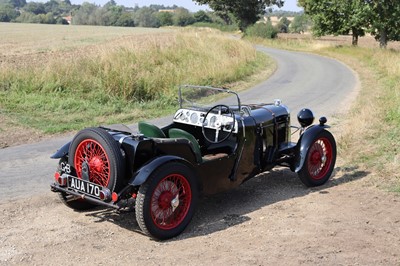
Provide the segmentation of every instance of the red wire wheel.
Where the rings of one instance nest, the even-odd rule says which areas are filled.
[[[308,149],[305,161],[301,168],[299,172],[299,177],[303,183],[307,186],[318,186],[324,184],[330,177],[333,171],[335,165],[336,157],[336,143],[331,133],[324,130],[317,135],[311,143]]]
[[[326,138],[320,138],[315,141],[310,148],[307,159],[307,166],[310,177],[316,180],[320,180],[326,175],[329,170],[332,163],[332,145],[330,141]]]
[[[197,182],[191,168],[180,162],[171,161],[154,170],[149,176],[145,183],[140,186],[136,201],[135,211],[138,224],[144,233],[156,239],[162,240],[177,236],[186,228],[193,216],[198,198],[198,193]]]
[[[78,178],[82,178],[82,166],[85,162],[88,165],[90,170],[89,175],[89,181],[100,185],[104,187],[108,186],[110,178],[110,164],[108,156],[105,151],[103,147],[100,143],[95,140],[91,139],[86,139],[79,143],[78,147],[76,149],[74,159],[74,164]]]
[[[88,128],[79,132],[73,139],[69,148],[68,164],[73,168],[71,174],[79,178],[85,179],[84,170],[88,172],[88,181],[92,182],[109,189],[113,192],[114,191],[118,192],[123,186],[125,166],[125,162],[118,144],[116,140],[105,130],[101,128]],[[74,200],[74,197],[65,193],[61,193],[60,197],[66,205],[76,210],[86,210],[95,207],[96,205],[80,199]]]
[[[151,200],[150,210],[154,224],[161,229],[166,230],[175,228],[181,223],[188,213],[191,203],[192,195],[190,185],[184,176],[177,174],[171,174],[160,181],[153,192]]]

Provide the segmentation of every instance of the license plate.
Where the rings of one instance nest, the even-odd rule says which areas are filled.
[[[100,198],[100,192],[102,189],[102,187],[94,183],[77,178],[72,176],[68,176],[68,186],[69,188],[74,190],[91,196],[96,198]]]

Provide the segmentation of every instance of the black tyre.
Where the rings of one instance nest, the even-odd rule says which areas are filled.
[[[191,220],[194,214],[198,199],[198,190],[197,181],[193,172],[190,168],[183,164],[178,162],[171,162],[162,166],[154,171],[143,185],[139,188],[139,192],[136,201],[136,218],[140,228],[146,234],[156,239],[162,240],[174,237],[180,234],[187,226]]]
[[[312,142],[307,152],[306,158],[304,163],[302,167],[298,173],[300,179],[305,185],[310,187],[322,185],[327,182],[331,175],[333,171],[335,165],[337,152],[336,149],[336,143],[332,134],[327,131],[321,131],[315,138]]]
[[[88,128],[81,131],[75,136],[70,145],[68,162],[75,170],[72,174],[80,178],[84,178],[82,171],[83,168],[88,168],[88,177],[89,181],[108,188],[112,192],[117,191],[122,187],[124,174],[125,164],[121,151],[117,143],[110,134],[108,134],[106,130],[99,128]],[[74,199],[74,197],[61,192],[60,196],[61,200],[68,206],[76,210],[87,210],[97,206],[81,199]]]

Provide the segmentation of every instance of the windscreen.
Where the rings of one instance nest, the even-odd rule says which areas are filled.
[[[240,107],[240,101],[238,95],[234,92],[227,89],[221,88],[217,88],[205,86],[200,86],[184,85],[179,87],[179,94],[180,106],[181,108],[192,109],[207,110],[212,107],[218,104],[222,104],[230,106],[235,106]]]

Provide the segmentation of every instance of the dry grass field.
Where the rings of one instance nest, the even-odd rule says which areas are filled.
[[[0,34],[1,38],[0,49],[0,53],[2,57],[6,57],[12,55],[18,56],[32,54],[60,51],[66,51],[84,47],[109,41],[114,41],[125,36],[130,36],[160,33],[168,31],[167,29],[119,27],[88,26],[80,25],[48,25],[34,24],[12,23],[0,23]]]
[[[169,32],[167,29],[140,28],[120,27],[87,26],[73,25],[75,26],[55,25],[29,24],[16,23],[0,23],[0,34],[1,38],[0,47],[0,67],[4,68],[15,67],[20,68],[26,66],[39,65],[55,59],[66,60],[73,58],[78,58],[87,54],[96,52],[96,47],[110,43],[118,43],[126,38],[142,39],[146,36],[147,37]]]
[[[12,145],[7,137],[10,127],[14,127],[15,131],[30,132],[29,138],[48,133],[53,134],[82,128],[91,125],[118,123],[132,123],[138,120],[164,115],[172,110],[176,102],[176,89],[179,84],[197,84],[232,85],[239,81],[251,82],[253,75],[263,70],[273,71],[275,64],[265,56],[257,54],[251,43],[241,40],[233,39],[216,31],[200,29],[157,29],[48,25],[2,23],[0,29],[0,112],[2,124],[0,124],[0,136],[4,136],[2,146]],[[22,141],[30,140],[21,136]]]
[[[149,36],[154,36],[161,35],[169,30],[162,29],[149,29],[139,28],[78,26],[50,25],[11,23],[0,23],[0,94],[3,94],[0,98],[0,147],[24,143],[34,141],[43,137],[43,130],[25,124],[15,112],[11,109],[5,108],[1,102],[9,99],[6,94],[12,94],[6,91],[5,85],[6,75],[11,69],[15,73],[20,74],[23,69],[31,68],[36,69],[43,69],[44,66],[48,66],[50,62],[69,62],[72,60],[77,60],[92,53],[96,53],[98,45],[106,45],[110,43],[115,43],[127,38],[134,38],[142,41]],[[26,112],[25,106],[20,106],[21,112]],[[16,134],[15,138],[9,139],[10,133]]]

